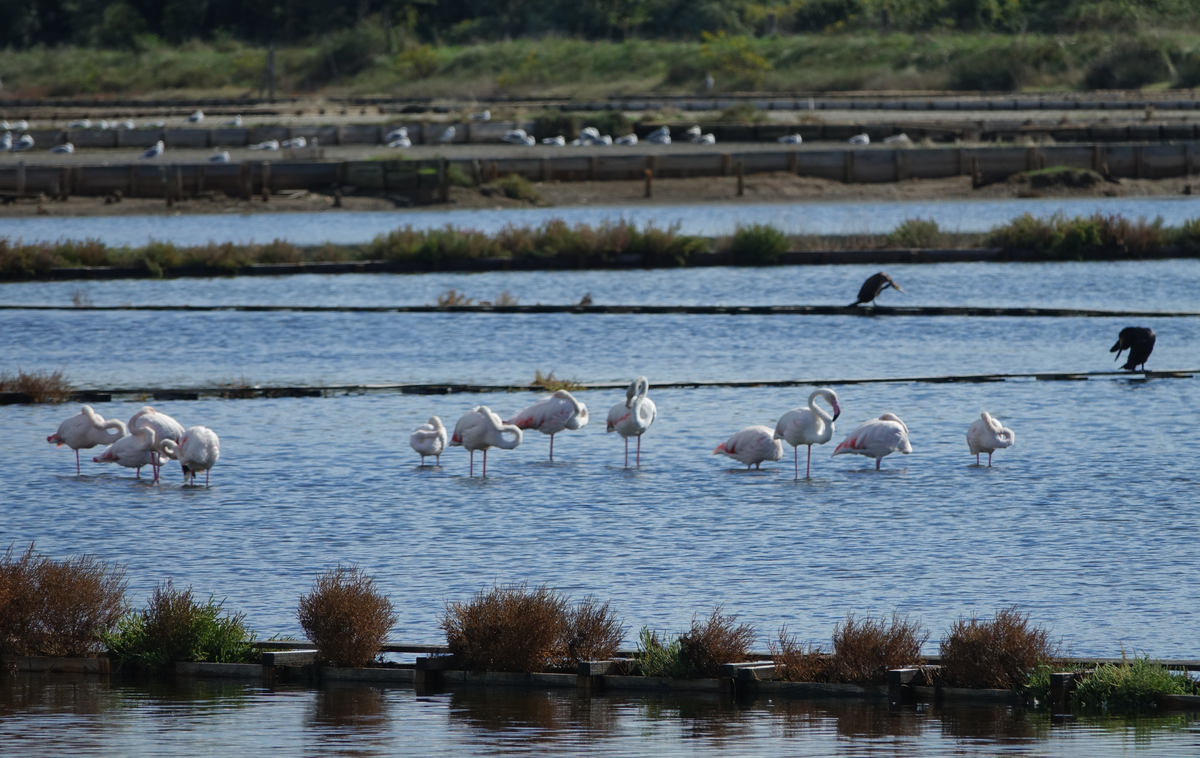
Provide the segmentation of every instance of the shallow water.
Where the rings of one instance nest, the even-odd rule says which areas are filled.
[[[30,218],[0,219],[0,235],[29,242],[97,238],[111,245],[142,245],[153,239],[189,246],[214,242],[263,243],[282,238],[303,246],[328,242],[351,244],[368,242],[377,235],[409,224],[418,229],[451,225],[493,233],[507,225],[536,225],[559,217],[571,224],[626,220],[641,226],[651,223],[661,227],[679,224],[681,233],[708,236],[730,235],[741,225],[770,224],[793,234],[835,234],[888,233],[908,218],[934,219],[944,231],[983,232],[1028,212],[1042,218],[1061,212],[1069,216],[1103,213],[1153,219],[1160,216],[1168,226],[1177,226],[1200,215],[1200,197],[1130,198],[1047,199],[822,203],[798,203],[676,206],[612,206],[448,211],[444,210],[415,210],[388,212],[338,212],[220,215]]]
[[[27,756],[96,755],[359,755],[485,756],[523,754],[544,755],[896,756],[1015,755],[1050,756],[1135,754],[1150,757],[1194,754],[1200,738],[1195,716],[1182,714],[1127,720],[1096,718],[1052,726],[1046,715],[998,708],[907,709],[895,714],[876,706],[836,702],[736,701],[721,698],[604,695],[586,698],[573,693],[476,690],[417,696],[411,689],[356,686],[271,690],[224,681],[149,685],[111,684],[64,677],[26,676],[0,680],[0,742]]]

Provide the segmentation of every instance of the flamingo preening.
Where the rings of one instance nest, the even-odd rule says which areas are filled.
[[[1013,431],[1002,426],[999,421],[986,412],[982,412],[980,419],[976,420],[970,425],[966,436],[971,453],[976,456],[976,466],[980,465],[979,454],[983,452],[987,453],[989,457],[988,467],[992,467],[992,455],[995,450],[1010,447],[1015,443],[1015,435]]]
[[[488,406],[477,406],[462,416],[457,423],[449,442],[449,446],[462,446],[470,452],[470,475],[473,476],[473,453],[477,450],[483,450],[483,476],[486,477],[487,450],[491,447],[511,450],[520,445],[522,440],[522,429],[512,424],[505,424]],[[514,435],[510,440],[504,436],[509,434]]]
[[[550,436],[549,460],[553,462],[553,449],[554,435],[564,430],[579,430],[588,424],[589,417],[586,405],[579,401],[567,390],[561,388],[550,396],[531,405],[520,411],[506,422],[522,429],[534,429]]]
[[[62,422],[55,433],[47,437],[47,442],[53,443],[60,447],[65,445],[76,451],[77,475],[81,473],[78,453],[79,449],[88,449],[101,445],[109,445],[128,435],[127,424],[116,419],[106,420],[94,411],[90,406],[84,405],[79,413]],[[117,431],[115,435],[109,433],[109,429]]]
[[[440,455],[445,449],[448,439],[448,433],[441,419],[435,415],[430,418],[428,422],[417,427],[410,437],[410,445],[421,457],[421,466],[424,466],[424,457],[433,456],[438,460],[436,465],[440,466]]]
[[[782,443],[774,437],[772,430],[762,425],[753,425],[744,428],[735,433],[725,442],[715,448],[712,454],[722,454],[746,464],[747,468],[754,466],[760,469],[762,461],[779,461],[782,457]]]
[[[184,477],[184,484],[194,483],[196,471],[204,471],[206,475],[206,489],[209,485],[209,473],[220,457],[219,438],[211,429],[201,426],[196,426],[187,429],[178,443],[171,439],[161,440],[158,444],[158,450],[165,455],[180,462]]]
[[[143,406],[129,419],[128,428],[131,435],[137,428],[148,427],[154,429],[157,443],[161,444],[165,440],[169,439],[177,443],[181,441],[185,431],[182,425],[170,416],[160,413],[150,406]],[[158,480],[159,476],[160,459],[157,445],[151,454],[151,464],[154,470],[154,479]]]
[[[617,403],[610,409],[607,420],[606,432],[616,431],[625,441],[625,467],[628,467],[628,440],[631,436],[637,438],[636,464],[640,468],[640,437],[656,419],[656,406],[648,397],[649,382],[645,376],[639,376],[627,388],[625,401]]]
[[[912,449],[908,436],[908,427],[894,413],[884,413],[879,418],[868,420],[852,431],[835,449],[832,455],[857,454],[876,459],[876,470],[879,470],[882,458],[896,452],[910,454]]]
[[[97,463],[105,463],[114,462],[121,466],[136,469],[136,475],[140,480],[140,468],[150,464],[154,470],[154,480],[159,479],[156,463],[156,438],[155,429],[149,424],[130,430],[130,434],[119,439],[108,447],[104,452],[92,459]]]
[[[839,417],[841,410],[836,393],[832,389],[822,388],[811,392],[805,407],[789,410],[779,420],[775,428],[774,437],[785,441],[794,446],[795,476],[798,480],[798,447],[805,444],[808,448],[806,468],[806,479],[811,478],[811,448],[813,444],[825,444],[831,439],[834,429],[834,421]],[[832,408],[832,416],[814,403],[817,398],[823,398]]]

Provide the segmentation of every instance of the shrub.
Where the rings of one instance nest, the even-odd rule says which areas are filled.
[[[1169,58],[1161,43],[1143,38],[1122,41],[1096,59],[1089,69],[1085,78],[1086,86],[1092,89],[1135,89],[1146,85],[1171,79],[1173,72]]]
[[[748,226],[739,227],[730,244],[730,250],[737,264],[754,266],[777,264],[780,258],[789,248],[789,239],[780,229],[764,224],[755,224]]]
[[[991,231],[987,238],[987,244],[1006,249],[1025,249],[1040,252],[1050,258],[1075,258],[1089,252],[1102,249],[1119,251],[1128,254],[1143,254],[1173,241],[1171,234],[1164,229],[1161,217],[1151,221],[1141,218],[1131,221],[1119,215],[1096,214],[1092,216],[1068,219],[1060,212],[1047,219],[1041,219],[1025,214]]]
[[[533,183],[518,174],[508,174],[486,185],[485,189],[491,192],[498,192],[508,198],[536,203],[541,202],[542,196]]]
[[[832,659],[817,647],[809,645],[807,649],[800,645],[795,635],[789,634],[785,626],[779,630],[777,640],[768,642],[768,646],[773,662],[776,667],[776,677],[786,681],[809,682],[830,682]]]
[[[864,684],[886,683],[888,670],[919,664],[922,646],[930,634],[921,629],[920,623],[892,613],[890,624],[885,618],[857,617],[851,612],[834,630],[833,643],[832,678],[836,681]]]
[[[723,31],[715,33],[705,31],[700,34],[703,40],[700,51],[701,57],[715,72],[731,77],[753,89],[761,87],[766,73],[772,69],[772,65],[762,56],[752,50],[748,39],[745,35],[729,36]]]
[[[346,567],[340,564],[335,568],[327,570],[316,578],[309,594],[300,596],[297,614],[300,624],[316,648],[321,659],[335,666],[348,667],[363,667],[374,659],[396,619],[391,601],[376,590],[374,578],[355,565]]]
[[[91,657],[101,651],[101,635],[112,629],[124,611],[126,585],[124,568],[85,556],[56,560],[35,554],[32,543],[23,553],[15,554],[11,545],[0,558],[0,655],[38,655],[68,657]]]
[[[461,187],[470,188],[475,187],[475,182],[473,178],[467,175],[460,165],[456,163],[448,163],[447,176],[448,180],[452,185]]]
[[[1182,57],[1176,68],[1176,75],[1175,86],[1179,88],[1194,88],[1200,85],[1200,53],[1195,52],[1191,52]]]
[[[718,119],[719,121],[724,122],[750,124],[763,122],[768,120],[768,116],[766,112],[760,110],[751,103],[742,103],[728,107],[723,110]]]
[[[1029,614],[1023,615],[1014,607],[998,610],[992,620],[980,621],[976,616],[956,621],[940,644],[941,672],[948,684],[961,687],[1003,689],[1015,689],[1026,685],[1032,673],[1040,663],[1053,661],[1059,653],[1049,641],[1049,632],[1042,628],[1029,626]]]
[[[179,591],[170,579],[156,586],[146,608],[138,612],[132,612],[120,619],[114,632],[104,635],[104,642],[120,661],[158,667],[180,661],[232,663],[257,661],[260,655],[252,644],[256,634],[244,625],[244,614],[222,615],[223,603],[215,602],[212,596],[204,603],[194,599],[191,586]]]
[[[934,219],[924,220],[918,217],[906,219],[887,236],[887,244],[892,247],[901,248],[932,248],[938,246],[942,240],[939,226]]]
[[[1153,709],[1156,705],[1156,696],[1160,694],[1195,694],[1197,690],[1195,682],[1183,671],[1174,671],[1147,657],[1135,657],[1131,663],[1123,657],[1122,664],[1102,664],[1089,676],[1079,682],[1071,697],[1073,705],[1085,710],[1142,710]]]
[[[67,379],[61,370],[52,371],[46,370],[26,372],[19,367],[15,376],[5,372],[0,372],[0,392],[13,392],[26,394],[32,403],[56,404],[68,401],[74,396],[75,388]]]
[[[680,651],[679,658],[691,677],[709,678],[718,676],[721,664],[744,661],[755,638],[755,630],[750,624],[735,624],[737,615],[723,615],[721,606],[714,608],[709,618],[701,623],[693,616],[690,630],[679,638]]]
[[[643,676],[682,678],[687,676],[687,668],[681,659],[681,644],[678,638],[667,641],[660,640],[655,632],[644,627],[640,630],[637,657]]]
[[[478,593],[468,602],[448,602],[440,626],[445,631],[449,650],[466,669],[484,671],[542,672],[556,670],[570,670],[581,660],[611,658],[623,638],[624,629],[613,615],[608,603],[601,604],[590,595],[572,608],[568,597],[544,585],[531,589],[523,583],[496,586]]]

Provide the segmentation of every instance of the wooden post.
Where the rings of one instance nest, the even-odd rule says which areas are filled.
[[[843,152],[844,160],[844,183],[851,183],[854,181],[855,171],[855,167],[854,163],[855,159],[853,150],[847,150]]]
[[[440,202],[444,203],[448,202],[449,187],[448,166],[448,161],[444,158],[440,158],[438,165],[438,189]]]
[[[731,175],[732,169],[732,156],[726,153],[721,155],[720,161],[721,169],[721,173],[723,176],[727,176]]]
[[[744,160],[738,160],[735,167],[737,182],[737,196],[740,197],[744,196]]]
[[[798,163],[798,153],[795,151],[790,151],[787,155],[787,169],[791,174],[799,174]]]
[[[16,195],[21,196],[25,195],[26,185],[26,171],[25,162],[22,160],[17,163],[16,186]]]
[[[271,191],[270,187],[271,181],[271,163],[268,161],[261,161],[261,196],[264,203],[270,202]]]
[[[166,204],[168,208],[173,207],[173,200],[171,188],[168,176],[168,170],[166,166],[160,166],[159,169],[160,178]]]
[[[644,197],[647,198],[651,198],[653,194],[653,171],[649,168],[644,169],[645,190]]]
[[[982,178],[979,167],[978,155],[973,155],[971,161],[972,188],[977,189],[982,186]]]
[[[1144,177],[1144,166],[1143,147],[1139,145],[1134,147],[1135,169],[1136,178],[1140,179]]]
[[[249,202],[252,198],[253,181],[251,168],[249,162],[243,161],[240,168],[239,175],[239,183],[243,200]]]

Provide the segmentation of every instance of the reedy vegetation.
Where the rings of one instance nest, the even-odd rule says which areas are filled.
[[[376,589],[375,580],[356,565],[346,566],[338,564],[336,568],[328,569],[315,579],[311,591],[299,599],[297,617],[308,638],[316,648],[320,659],[333,666],[362,667],[374,660],[396,619],[391,601]]]
[[[12,392],[26,394],[34,404],[57,404],[70,400],[76,389],[69,381],[62,370],[35,370],[27,372],[19,367],[15,375],[5,372],[0,372],[0,392]]]

